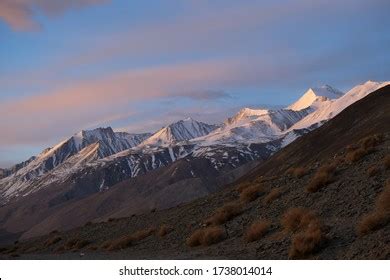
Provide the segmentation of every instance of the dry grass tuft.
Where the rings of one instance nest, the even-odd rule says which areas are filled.
[[[297,234],[293,235],[292,241],[289,252],[289,258],[302,258],[311,253],[315,251],[319,246],[324,238],[321,228],[320,223],[312,223],[308,225],[306,230]]]
[[[274,188],[265,196],[264,201],[265,204],[269,204],[278,198],[282,195],[282,188]]]
[[[265,220],[261,220],[259,221],[254,223],[250,225],[250,226],[247,230],[244,237],[247,243],[252,242],[258,240],[264,236],[267,232],[269,229],[271,224],[269,221]]]
[[[372,149],[368,149],[360,147],[360,148],[357,149],[353,151],[347,153],[346,158],[348,162],[353,163],[357,162],[367,155],[372,152]]]
[[[371,166],[367,169],[367,175],[370,177],[372,177],[378,174],[380,170],[379,169],[377,166],[373,165]]]
[[[247,182],[243,182],[245,183],[240,183],[236,189],[239,193],[240,193],[247,188],[253,185],[253,183]]]
[[[150,236],[156,232],[155,228],[150,228],[141,230],[135,232],[131,235],[133,239],[133,241],[140,241]]]
[[[205,221],[206,225],[221,225],[239,215],[242,213],[242,205],[236,202],[230,202],[219,208],[214,212],[214,214]]]
[[[286,211],[282,217],[281,222],[281,224],[285,230],[285,231],[294,233],[303,230],[308,227],[308,225],[314,221],[315,220],[317,220],[316,215],[311,210],[304,208],[299,207],[295,208],[291,208]]]
[[[385,168],[386,169],[390,169],[390,155],[386,155],[383,160],[383,164]]]
[[[257,199],[263,192],[263,188],[259,185],[254,185],[244,189],[240,194],[240,200],[243,202],[248,203],[253,201]]]
[[[91,244],[91,242],[87,240],[76,238],[71,238],[73,239],[69,239],[64,245],[64,250],[68,251],[71,250],[79,250],[90,244]]]
[[[318,169],[316,173],[313,177],[306,189],[307,192],[315,192],[329,184],[333,181],[335,173],[337,166],[334,164],[330,164],[322,166]]]
[[[377,134],[369,136],[368,136],[364,138],[359,141],[357,146],[352,146],[353,148],[347,148],[346,160],[351,163],[354,163],[360,160],[364,157],[372,152],[377,145],[381,143],[384,139],[383,135]]]
[[[372,149],[376,147],[378,145],[383,142],[384,138],[384,135],[380,134],[373,134],[375,135],[368,136],[360,140],[358,144],[363,148],[366,149]]]
[[[58,236],[54,236],[56,237],[53,237],[49,239],[45,242],[45,246],[47,247],[55,244],[62,240],[62,238]]]
[[[203,246],[209,246],[213,244],[215,244],[221,241],[225,238],[225,234],[224,229],[218,226],[211,226],[213,227],[208,227],[203,229],[199,229],[194,232],[186,241],[186,244],[191,247],[194,247],[202,245]]]
[[[163,237],[170,233],[172,230],[173,232],[173,228],[164,224],[162,225],[161,225],[157,232],[157,234],[159,237]]]
[[[302,258],[318,249],[320,245],[324,238],[321,221],[319,219],[311,210],[304,208],[291,208],[285,212],[282,218],[281,223],[285,230],[285,231],[293,233],[291,245],[289,251],[289,256],[292,258]]]
[[[363,216],[361,220],[357,226],[357,231],[359,235],[364,235],[381,228],[390,222],[390,181],[388,180],[384,188],[377,198],[375,202],[375,206],[373,211]]]
[[[307,174],[309,170],[307,168],[301,167],[294,167],[296,168],[291,168],[286,172],[289,174],[297,178],[301,178]]]
[[[131,246],[134,242],[140,241],[152,235],[156,230],[153,228],[148,228],[150,229],[146,229],[140,230],[128,235],[124,235],[116,239],[112,240],[108,240],[104,242],[101,246],[102,249],[106,249],[110,251],[118,250],[127,248]]]
[[[127,248],[131,246],[134,240],[133,239],[132,235],[124,235],[126,236],[122,236],[110,242],[105,242],[103,248],[104,248],[110,251],[118,250]]]

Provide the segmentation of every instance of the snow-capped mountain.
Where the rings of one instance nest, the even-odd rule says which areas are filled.
[[[344,93],[328,85],[323,85],[325,86],[314,88],[310,88],[306,91],[304,95],[294,103],[287,107],[287,108],[295,111],[299,111],[310,107],[315,110],[325,101],[336,99],[340,98]]]
[[[220,126],[203,123],[190,118],[173,123],[152,134],[131,134],[124,132],[115,132],[110,128],[101,128],[80,132],[11,169],[1,170],[0,181],[0,205],[18,196],[26,196],[46,187],[67,184],[72,188],[81,189],[88,185],[89,189],[100,191],[129,178],[133,178],[180,160],[190,161],[199,160],[205,161],[216,172],[221,174],[255,160],[263,160],[304,134],[316,128],[339,113],[348,106],[390,82],[380,83],[370,81],[355,87],[345,94],[329,86],[309,89],[298,101],[284,109],[273,110],[244,108]]]
[[[355,102],[363,98],[372,92],[380,88],[390,84],[390,82],[377,82],[369,81],[363,84],[358,85],[353,88],[345,94],[340,97],[336,99],[332,99],[326,100],[319,105],[317,109],[291,127],[291,130],[296,129],[300,129],[309,127],[316,124],[320,124],[332,118],[338,114],[343,110]]]
[[[119,133],[113,131],[109,126],[108,128],[99,128],[92,130],[84,130],[61,142],[52,148],[48,148],[43,151],[37,156],[31,158],[27,161],[14,167],[7,171],[6,177],[0,180],[1,195],[8,196],[16,190],[21,191],[29,188],[31,181],[42,176],[52,170],[61,165],[70,158],[74,157],[79,159],[76,164],[67,164],[70,166],[77,166],[82,163],[106,157],[137,145],[151,134],[143,134],[135,135],[121,132]]]
[[[191,118],[187,118],[174,123],[173,123],[161,129],[155,133],[149,138],[142,142],[142,145],[149,146],[154,146],[169,145],[174,144],[181,141],[184,141],[203,136],[208,134],[217,128],[217,125],[212,125],[197,121]]]
[[[304,117],[310,113],[307,109],[299,111],[295,111],[287,109],[273,110],[244,108],[231,118],[227,119],[222,126],[204,137],[194,139],[190,142],[197,142],[202,144],[200,145],[208,145],[226,143],[265,143],[282,137],[283,132]]]

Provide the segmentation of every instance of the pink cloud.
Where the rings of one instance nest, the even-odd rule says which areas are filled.
[[[13,29],[19,31],[31,30],[39,28],[39,24],[34,17],[34,10],[38,10],[44,14],[49,16],[61,14],[69,10],[81,8],[85,6],[96,4],[106,1],[106,0],[33,0],[0,0],[0,18],[8,24]]]
[[[74,131],[95,124],[97,120],[110,118],[117,109],[119,114],[124,113],[133,103],[141,101],[145,102],[168,97],[175,97],[206,98],[200,89],[220,88],[224,85],[233,85],[241,83],[242,75],[248,72],[247,65],[237,60],[231,61],[207,61],[189,64],[171,65],[145,69],[133,70],[118,73],[102,78],[80,82],[73,85],[48,92],[18,99],[6,101],[0,104],[0,130],[2,134],[0,145],[7,145],[19,142],[29,143],[33,141],[41,141],[54,134],[67,132],[71,129]],[[215,94],[213,90],[210,98],[220,98],[222,93]]]

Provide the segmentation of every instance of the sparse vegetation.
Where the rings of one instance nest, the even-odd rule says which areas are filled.
[[[59,236],[55,236],[53,237],[48,239],[45,243],[45,245],[46,247],[51,246],[57,243],[63,239]]]
[[[174,229],[164,224],[162,225],[161,225],[157,232],[157,234],[159,237],[163,237],[165,236],[173,230]]]
[[[239,184],[237,188],[237,191],[240,193],[247,188],[253,185],[253,184],[249,182],[245,182],[240,184]]]
[[[294,233],[300,231],[304,230],[315,218],[315,214],[310,210],[305,208],[299,207],[295,208],[291,208],[286,211],[282,217],[281,222],[281,224],[285,230],[285,231]]]
[[[357,231],[359,235],[364,235],[381,228],[385,225],[390,222],[390,180],[388,180],[385,185],[384,189],[382,191],[378,196],[375,202],[375,206],[373,211],[363,216],[361,220],[357,226]]]
[[[304,208],[291,208],[285,212],[282,218],[281,223],[285,230],[285,231],[293,233],[291,245],[289,251],[289,256],[292,258],[301,258],[315,251],[319,246],[324,238],[322,229],[322,225],[318,217],[311,210]]]
[[[265,204],[269,204],[282,195],[282,188],[274,188],[265,196],[264,201]]]
[[[269,221],[265,220],[262,220],[255,222],[252,224],[250,226],[247,230],[244,237],[247,243],[248,242],[252,242],[258,240],[266,234],[271,224]]]
[[[209,246],[213,244],[217,243],[221,241],[225,238],[225,234],[224,229],[218,226],[211,226],[213,227],[208,227],[201,229],[196,230],[191,236],[187,239],[186,244],[191,247],[194,247],[202,245],[203,246]]]
[[[323,166],[319,168],[311,180],[306,188],[307,193],[308,192],[315,192],[329,184],[333,181],[335,174],[335,173],[337,166],[334,164],[329,164]]]
[[[297,234],[293,236],[291,246],[289,252],[289,258],[301,258],[315,251],[321,243],[324,237],[319,223],[311,223],[306,230]]]
[[[367,175],[370,177],[372,177],[378,174],[380,170],[379,169],[377,166],[373,165],[371,166],[367,169]]]
[[[297,178],[301,178],[307,174],[308,173],[308,169],[303,167],[294,167],[296,168],[292,168],[288,169],[287,173]]]
[[[66,251],[71,250],[78,250],[83,248],[91,243],[90,241],[82,239],[76,238],[74,238],[69,240],[65,243],[64,248]]]
[[[236,202],[230,202],[221,207],[217,209],[216,210],[214,214],[205,221],[206,225],[220,225],[232,219],[242,213],[242,205]]]
[[[127,248],[131,246],[134,240],[132,235],[124,235],[126,236],[122,236],[116,239],[111,241],[105,242],[103,248],[104,248],[110,251],[118,250]]]
[[[359,141],[357,146],[351,146],[347,147],[347,151],[346,158],[348,162],[353,163],[354,163],[360,160],[364,157],[372,152],[376,146],[382,142],[384,138],[383,135],[376,134],[374,135],[368,136],[364,138]]]
[[[128,235],[124,235],[116,239],[112,240],[108,240],[104,242],[101,246],[101,248],[111,251],[123,249],[130,247],[134,242],[143,240],[151,235],[155,232],[155,228],[148,228],[150,229],[146,229],[140,230]]]
[[[155,228],[150,228],[141,230],[135,232],[131,235],[133,239],[133,241],[138,241],[142,240],[151,235],[156,231]]]
[[[241,201],[247,203],[256,200],[263,192],[263,188],[259,185],[254,185],[244,189],[240,194],[240,199]]]

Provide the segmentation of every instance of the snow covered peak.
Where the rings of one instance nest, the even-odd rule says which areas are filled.
[[[301,98],[297,101],[288,107],[287,108],[295,111],[299,111],[301,110],[309,107],[318,108],[320,103],[326,101],[336,99],[341,97],[344,93],[328,85],[325,85],[320,87],[314,88],[309,88]]]
[[[143,142],[142,141],[142,145],[154,146],[172,144],[177,142],[184,141],[203,136],[208,134],[218,127],[215,125],[211,125],[201,122],[199,122],[191,118],[186,118],[186,119],[178,121],[167,126],[161,129],[154,134]]]
[[[315,124],[320,124],[332,118],[338,114],[347,107],[371,93],[385,86],[390,84],[390,81],[386,82],[377,82],[369,81],[367,82],[356,86],[350,90],[345,94],[337,99],[330,100],[321,104],[316,110],[294,125],[291,129],[298,129],[307,128]]]
[[[230,118],[229,118],[225,121],[225,125],[230,125],[237,124],[241,122],[250,121],[255,119],[261,116],[267,115],[269,112],[269,110],[265,109],[260,109],[242,108],[237,114]]]

